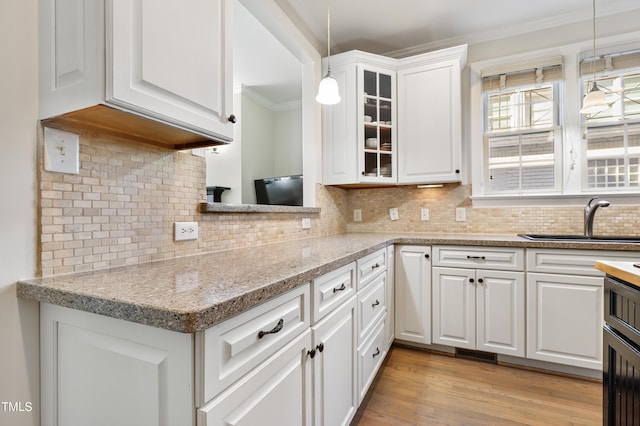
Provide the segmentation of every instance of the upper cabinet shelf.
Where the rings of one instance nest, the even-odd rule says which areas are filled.
[[[145,2],[141,0],[67,1],[40,0],[40,116],[44,125],[52,127],[100,129],[140,141],[180,149],[230,143],[233,135],[232,92],[232,54],[229,34],[231,30],[231,0],[192,0],[186,3],[167,0]]]
[[[466,45],[397,60],[360,51],[348,52],[331,57],[332,75],[337,79],[342,100],[340,104],[323,107],[323,183],[327,185],[414,184],[461,182],[461,71],[466,61]]]

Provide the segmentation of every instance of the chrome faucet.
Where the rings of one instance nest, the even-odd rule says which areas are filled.
[[[607,207],[611,204],[607,201],[603,200],[593,201],[598,199],[598,197],[592,197],[584,208],[584,236],[588,238],[593,237],[593,226],[595,214],[596,210],[600,207]]]

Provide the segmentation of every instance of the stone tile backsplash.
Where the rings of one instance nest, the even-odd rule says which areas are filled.
[[[79,175],[45,172],[40,158],[40,208],[39,275],[46,276],[114,267],[196,254],[345,232],[346,194],[343,190],[318,186],[317,205],[321,207],[321,214],[202,214],[197,211],[198,203],[206,200],[205,160],[189,151],[181,152],[134,142],[105,134],[80,131],[80,171]],[[178,221],[199,221],[199,239],[194,241],[173,242],[173,224]],[[311,217],[312,230],[301,230],[301,217]]]
[[[470,186],[449,184],[442,188],[418,189],[414,186],[371,189],[344,189],[317,185],[317,206],[321,208],[320,214],[275,213],[263,214],[202,214],[197,211],[198,203],[206,200],[205,159],[187,152],[179,152],[130,141],[102,133],[85,131],[80,133],[80,175],[44,172],[40,155],[39,275],[48,276],[93,270],[218,251],[346,232],[401,232],[506,234],[523,233],[582,233],[582,209],[575,207],[505,208],[471,208]],[[640,208],[636,206],[613,206],[598,211],[594,232],[624,235],[639,234],[636,225],[640,216]],[[198,221],[200,237],[195,241],[173,242],[173,224],[178,221]],[[455,222],[455,207],[467,207],[466,222]],[[430,220],[425,222],[420,220],[420,207],[430,208]],[[301,230],[302,217],[311,217],[312,230]],[[394,222],[388,218],[391,207],[398,208],[400,219]],[[362,222],[353,222],[353,209],[362,209]]]

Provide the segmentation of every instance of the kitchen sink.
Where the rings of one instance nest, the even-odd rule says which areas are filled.
[[[640,236],[597,236],[587,237],[583,235],[571,234],[518,234],[518,236],[534,241],[564,241],[587,242],[599,242],[622,243],[640,243]]]

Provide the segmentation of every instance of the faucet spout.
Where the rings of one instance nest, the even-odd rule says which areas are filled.
[[[584,209],[584,233],[585,237],[589,238],[593,237],[593,226],[596,210],[600,207],[607,207],[611,204],[607,201],[603,200],[599,200],[598,197],[592,197],[586,205]]]

